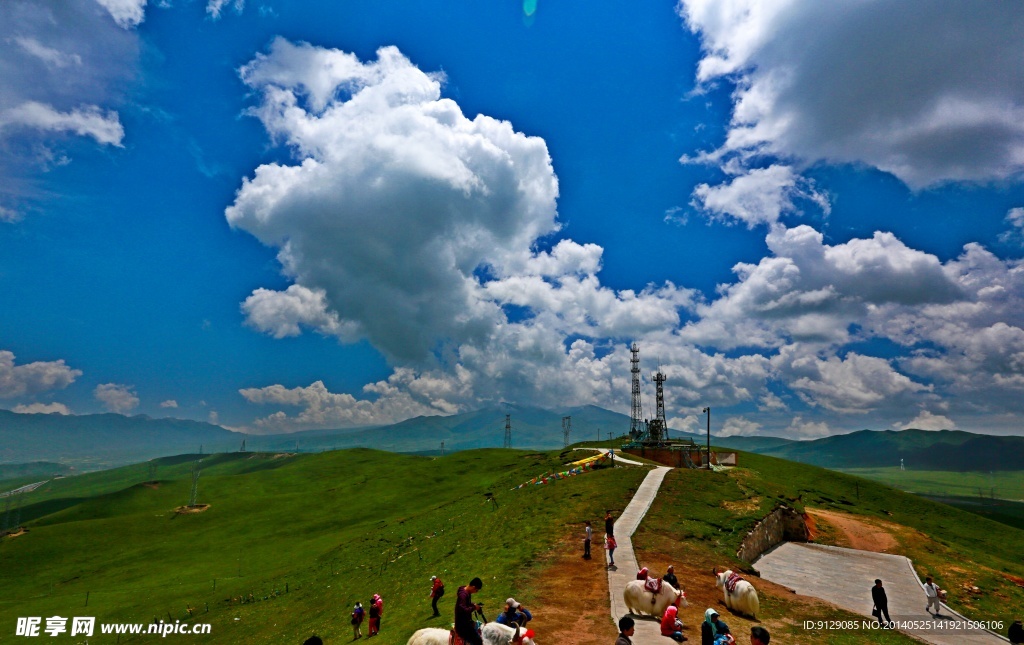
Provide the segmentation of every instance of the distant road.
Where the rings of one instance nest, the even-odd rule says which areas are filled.
[[[42,481],[26,485],[21,487],[4,493],[0,493],[0,497],[5,497],[30,492],[36,489],[51,480]]]

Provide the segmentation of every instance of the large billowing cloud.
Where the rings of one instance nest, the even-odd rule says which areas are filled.
[[[870,239],[854,239],[842,244],[827,245],[818,231],[804,225],[790,229],[776,225],[765,238],[771,253],[756,265],[740,264],[734,268],[739,281],[721,288],[721,297],[697,308],[699,319],[683,328],[679,334],[687,341],[723,348],[747,347],[778,347],[792,341],[836,345],[849,341],[854,332],[850,329],[878,316],[880,309],[893,313],[902,305],[915,312],[917,306],[958,302],[968,297],[965,289],[936,257],[908,247],[891,234],[878,232]]]
[[[1020,34],[1024,32],[1024,6],[1017,2],[959,3],[906,0],[826,2],[793,0],[766,3],[755,0],[680,0],[678,8],[687,26],[702,39],[703,56],[696,74],[698,83],[707,84],[723,78],[735,84],[733,117],[723,146],[705,157],[711,159],[767,155],[804,162],[863,163],[892,173],[916,189],[948,181],[987,181],[1019,176],[1024,166],[1024,48],[1020,48]]]
[[[0,350],[0,398],[9,399],[34,396],[52,390],[65,388],[82,375],[82,371],[68,367],[64,360],[50,361],[40,361],[19,365],[15,365],[15,356],[11,351]]]
[[[673,429],[696,429],[701,406],[724,407],[729,433],[772,432],[807,438],[868,425],[892,427],[911,421],[929,427],[987,413],[1008,414],[1024,402],[1024,276],[1018,263],[1001,261],[976,244],[949,262],[908,246],[890,232],[831,244],[811,226],[785,227],[779,217],[803,201],[828,209],[826,200],[791,166],[779,164],[751,170],[731,161],[732,182],[698,191],[701,208],[715,216],[767,225],[767,258],[735,266],[736,279],[709,297],[670,283],[617,292],[600,283],[603,248],[567,239],[543,245],[559,228],[556,212],[557,183],[544,141],[482,114],[469,120],[454,101],[442,97],[443,78],[420,71],[394,47],[379,50],[377,61],[363,62],[349,53],[279,40],[240,72],[259,100],[252,109],[274,140],[289,147],[295,160],[258,167],[225,212],[229,222],[275,249],[291,285],[282,291],[255,289],[242,305],[249,326],[280,339],[312,330],[347,343],[365,337],[393,362],[393,375],[354,394],[329,392],[322,382],[299,386],[270,385],[240,391],[251,403],[278,408],[253,424],[262,431],[387,423],[418,415],[449,414],[507,400],[548,407],[593,404],[628,412],[630,340],[642,345],[645,401],[653,401],[649,375],[657,366],[669,377],[664,389]],[[970,407],[947,401],[963,391],[972,393]]]
[[[231,225],[249,232],[277,249],[285,271],[302,289],[277,294],[258,292],[247,303],[252,325],[290,334],[299,321],[367,337],[386,354],[398,360],[426,361],[439,340],[482,343],[502,319],[500,307],[481,296],[478,270],[504,275],[509,267],[528,258],[535,240],[557,229],[555,203],[557,184],[544,140],[516,132],[510,124],[481,115],[469,120],[454,101],[440,97],[442,78],[420,71],[394,47],[380,49],[377,61],[362,63],[352,54],[277,39],[266,53],[242,68],[242,77],[263,99],[254,110],[272,136],[294,150],[296,164],[264,164],[243,185],[226,214]],[[328,310],[312,312],[319,298]]]

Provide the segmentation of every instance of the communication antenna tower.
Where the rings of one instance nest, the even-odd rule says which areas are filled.
[[[189,506],[192,507],[196,506],[198,483],[201,472],[201,468],[200,466],[201,460],[197,460],[193,462],[192,469],[192,482]]]
[[[631,368],[632,380],[631,403],[631,416],[630,435],[633,440],[638,439],[644,434],[642,418],[643,415],[642,410],[640,380],[639,353],[639,347],[635,341],[631,347]]]
[[[445,446],[445,442],[443,441],[441,441],[441,447],[440,445],[441,452],[441,456],[444,456]]]
[[[569,444],[569,438],[571,431],[571,416],[566,416],[562,418],[562,425],[563,433],[564,447],[567,447]]]
[[[650,425],[649,431],[651,440],[659,442],[667,438],[667,433],[664,402],[663,384],[668,378],[659,370],[653,377],[656,387],[656,412],[655,419]]]
[[[512,434],[510,419],[510,414],[506,414],[504,441],[503,448],[512,448]]]
[[[246,452],[246,441],[247,440],[243,439],[241,445],[240,452]]]

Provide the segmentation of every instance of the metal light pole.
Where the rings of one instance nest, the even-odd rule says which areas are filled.
[[[711,470],[710,443],[710,407],[704,407],[703,411],[707,416],[707,468]]]

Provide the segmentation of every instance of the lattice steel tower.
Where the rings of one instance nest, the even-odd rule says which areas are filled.
[[[644,433],[644,429],[642,419],[642,411],[640,381],[639,352],[638,345],[634,342],[631,347],[631,366],[632,382],[631,405],[631,416],[630,435],[631,439],[639,439]]]
[[[667,439],[667,426],[665,414],[663,384],[668,379],[660,370],[654,375],[653,379],[656,385],[656,417],[649,427],[650,440],[659,442],[663,440]]]
[[[505,430],[504,441],[503,448],[512,448],[512,439],[510,418],[510,414],[506,414]]]
[[[567,447],[569,444],[569,438],[571,431],[571,416],[566,416],[562,418],[563,437],[564,443],[564,447]]]

